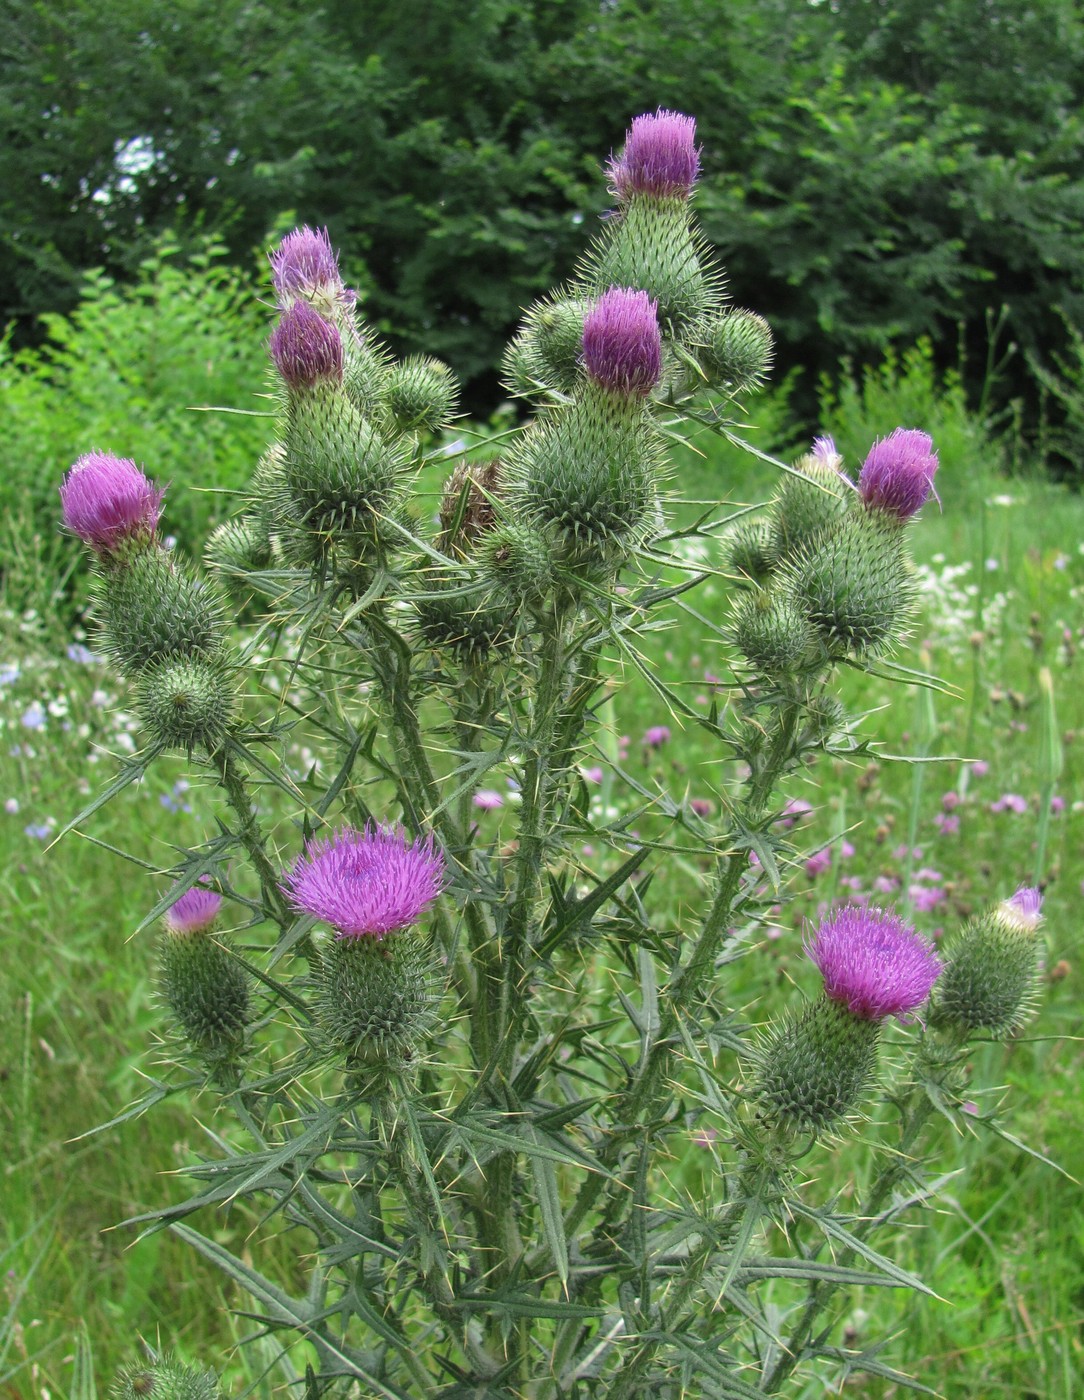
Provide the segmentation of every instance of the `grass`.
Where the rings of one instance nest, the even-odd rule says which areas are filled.
[[[880,757],[824,764],[789,792],[814,808],[794,830],[810,854],[827,847],[831,860],[815,874],[799,861],[791,875],[792,901],[731,975],[733,1000],[762,1022],[816,981],[800,952],[800,921],[834,898],[894,881],[931,934],[1033,877],[1039,799],[1039,667],[1050,666],[1065,761],[1045,856],[1049,947],[1040,1015],[1009,1048],[979,1048],[973,1059],[974,1132],[937,1127],[937,1170],[956,1174],[943,1206],[900,1234],[892,1249],[948,1302],[871,1291],[851,1296],[842,1323],[854,1341],[896,1331],[886,1358],[920,1375],[942,1395],[1065,1400],[1084,1391],[1084,1214],[1079,1186],[992,1133],[986,1121],[1003,1100],[1012,1133],[1073,1170],[1084,1076],[1075,935],[1084,874],[1080,598],[1084,585],[1084,501],[1043,482],[996,477],[992,451],[948,386],[928,386],[922,356],[825,407],[827,424],[848,449],[920,411],[940,415],[942,513],[928,509],[913,535],[927,600],[903,662],[934,671],[949,694],[899,688],[854,671],[842,683],[850,712],[868,711],[861,731],[887,753],[941,757],[945,763],[921,768]],[[133,1242],[116,1222],[174,1197],[169,1174],[202,1149],[212,1110],[208,1100],[172,1102],[101,1136],[80,1137],[136,1096],[158,1060],[152,934],[129,937],[165,881],[76,836],[49,851],[48,839],[133,742],[118,685],[50,622],[48,595],[36,609],[2,617],[0,799],[19,806],[0,815],[0,894],[7,955],[0,970],[0,1116],[5,1144],[0,1239],[11,1310],[0,1321],[0,1381],[11,1396],[68,1395],[80,1321],[85,1319],[101,1384],[145,1337],[227,1370],[234,1387],[255,1376],[256,1361],[228,1360],[244,1325],[228,1315],[246,1302],[168,1234]],[[218,799],[171,760],[93,819],[94,841],[126,851],[157,872],[212,828]],[[707,800],[734,776],[637,676],[623,675],[612,699],[613,737],[629,736],[627,765],[641,783]],[[772,468],[711,442],[678,457],[673,490],[687,499],[761,500],[773,484]],[[696,706],[711,700],[709,673],[727,674],[723,649],[680,619],[648,640],[648,662]],[[811,1196],[857,1183],[866,1159],[855,1145],[819,1149],[808,1163]],[[675,861],[654,897],[678,928],[696,894],[695,872]],[[674,1179],[710,1192],[713,1172],[703,1121],[690,1117],[690,1149]],[[716,625],[725,622],[726,593],[713,579],[696,604]],[[787,433],[779,404],[768,404],[760,442],[773,448]],[[242,1217],[215,1224],[242,1250],[253,1222]],[[864,1377],[843,1392],[885,1398],[894,1388]],[[667,743],[649,749],[640,736],[658,724],[672,731]],[[794,1395],[824,1395],[826,1378],[812,1378]],[[598,801],[621,802],[619,788],[605,779]],[[1027,807],[992,810],[1007,793]],[[664,823],[646,814],[644,831],[664,833]],[[753,998],[771,981],[770,1005]],[[958,759],[982,759],[985,775]]]

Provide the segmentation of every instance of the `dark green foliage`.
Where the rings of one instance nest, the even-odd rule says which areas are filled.
[[[873,1081],[877,1062],[879,1022],[861,1019],[825,996],[778,1028],[761,1048],[761,1061],[754,1079],[753,1094],[769,1118],[784,1127],[800,1132],[821,1133],[832,1129],[857,1109]]]

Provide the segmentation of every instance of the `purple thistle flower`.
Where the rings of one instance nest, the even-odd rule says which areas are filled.
[[[651,726],[645,732],[643,740],[645,746],[654,749],[659,749],[671,739],[671,731],[667,725]]]
[[[119,458],[103,452],[90,452],[77,459],[59,489],[65,526],[101,555],[110,553],[130,541],[151,539],[158,524],[163,491],[152,483],[132,460]]]
[[[474,794],[472,801],[473,805],[482,810],[493,810],[503,807],[505,798],[496,790],[482,789]]]
[[[939,464],[930,436],[920,430],[897,428],[888,438],[875,442],[868,455],[859,476],[858,491],[867,507],[895,515],[901,520],[908,520],[919,510],[933,492],[933,479]]]
[[[214,922],[218,915],[222,902],[222,896],[197,884],[183,893],[166,912],[164,917],[167,929],[175,935],[186,936],[207,930]]]
[[[281,305],[286,306],[294,298],[316,296],[335,300],[345,293],[336,256],[326,229],[314,230],[306,225],[289,233],[269,256],[272,268],[273,283]]]
[[[439,893],[443,882],[444,861],[431,836],[409,843],[402,829],[369,826],[363,832],[346,827],[327,839],[310,841],[282,885],[296,907],[330,924],[341,937],[380,937],[414,924]]]
[[[277,369],[289,387],[294,390],[310,388],[323,381],[341,382],[343,372],[343,350],[341,337],[337,327],[324,318],[305,301],[295,301],[284,311],[270,339],[270,352]]]
[[[880,1021],[893,1014],[902,1020],[925,1001],[941,969],[941,961],[930,945],[897,915],[879,909],[848,906],[835,911],[804,943],[805,951],[823,975],[827,997],[844,1004],[857,1018]]]
[[[1021,930],[1029,932],[1036,930],[1042,918],[1043,894],[1038,888],[1022,886],[1007,900],[1002,902],[999,908],[1000,913]]]
[[[660,198],[688,197],[699,173],[699,149],[695,143],[695,118],[660,108],[655,114],[646,114],[636,117],[626,135],[626,141],[620,157],[610,162],[608,172],[612,191],[619,200],[626,201],[635,193]]]
[[[585,319],[583,337],[584,364],[590,377],[605,389],[622,395],[647,397],[658,382],[662,367],[662,345],[657,316],[657,304],[642,290],[610,288]]]
[[[810,454],[824,464],[838,469],[842,460],[833,438],[829,435],[822,435],[814,438]]]

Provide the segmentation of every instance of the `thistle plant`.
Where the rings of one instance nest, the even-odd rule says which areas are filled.
[[[296,230],[270,256],[277,311],[268,349],[278,426],[241,509],[209,542],[205,572],[162,547],[162,493],[135,464],[95,452],[77,462],[60,488],[65,525],[93,551],[100,641],[135,692],[150,741],[72,827],[171,750],[216,783],[227,808],[204,844],[181,855],[148,899],[147,927],[163,917],[159,956],[167,1064],[150,1100],[180,1093],[219,1102],[216,1156],[191,1168],[196,1190],[138,1223],[171,1228],[234,1278],[308,1395],[591,1397],[770,1395],[811,1366],[896,1375],[876,1348],[855,1352],[837,1339],[838,1293],[850,1285],[923,1287],[868,1240],[928,1193],[919,1156],[934,1111],[957,1119],[969,1039],[1010,1033],[1025,1016],[1035,981],[1038,891],[1023,891],[947,939],[943,958],[891,908],[832,910],[807,937],[824,993],[780,1017],[733,1004],[733,969],[757,978],[759,924],[807,856],[783,815],[790,779],[826,755],[852,758],[868,750],[834,690],[841,667],[881,667],[907,631],[913,600],[908,531],[932,491],[938,455],[921,429],[902,429],[873,446],[853,485],[830,438],[781,469],[776,496],[758,511],[715,505],[689,526],[675,520],[667,445],[676,435],[733,431],[740,400],[769,370],[772,336],[760,316],[733,306],[694,221],[693,194],[701,158],[692,117],[663,111],[638,117],[608,172],[617,207],[569,283],[526,311],[503,366],[525,414],[516,430],[463,452],[433,500],[421,491],[444,460],[439,436],[455,416],[455,378],[428,357],[396,362],[364,321],[325,232]],[[608,701],[617,667],[653,686],[680,723],[699,726],[728,767],[718,819],[629,779],[607,739]],[[709,714],[695,710],[645,662],[639,641],[675,608],[730,651],[732,675]],[[872,1196],[858,1208],[811,1185],[801,1164],[862,1126],[875,1162]],[[229,1202],[235,1218],[275,1220],[297,1240],[291,1278],[276,1278],[223,1241],[214,1211]],[[583,765],[606,765],[662,833],[642,841],[584,800]],[[713,1127],[717,1173],[706,1196],[668,1180],[692,1120]],[[683,902],[679,927],[661,891],[676,862],[703,881]],[[709,619],[687,599],[712,574],[727,584],[725,612]],[[291,770],[291,746],[302,740],[320,755],[306,775]],[[718,569],[686,564],[687,539],[714,550]],[[606,856],[596,868],[578,858],[586,838]]]

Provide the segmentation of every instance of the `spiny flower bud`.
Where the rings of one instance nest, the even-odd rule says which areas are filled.
[[[227,576],[226,582],[231,587],[244,580],[235,578],[250,571],[265,568],[270,561],[270,551],[267,533],[261,521],[251,516],[244,516],[223,522],[214,529],[205,546],[205,559],[211,567]]]
[[[78,458],[60,487],[63,522],[101,557],[109,557],[129,547],[147,546],[153,539],[159,518],[163,491],[152,483],[132,460],[119,458],[103,452],[91,452]]]
[[[898,529],[881,512],[849,511],[837,526],[819,534],[799,555],[788,562],[782,585],[790,592],[797,607],[807,617],[824,644],[826,656],[835,660],[843,656],[868,657],[882,653],[901,637],[914,601],[914,581]]]
[[[215,1065],[234,1058],[243,1045],[245,1030],[250,1020],[249,977],[242,963],[210,934],[222,900],[211,892],[194,887],[179,898],[165,916],[166,932],[161,946],[160,973],[162,996],[195,1052]]]
[[[806,951],[825,977],[824,997],[797,1016],[789,1019],[769,1037],[763,1048],[752,1091],[768,1117],[787,1130],[821,1134],[854,1113],[874,1077],[880,1024],[888,1016],[906,1017],[925,1001],[941,968],[931,947],[894,914],[852,907],[837,911],[805,942]]]
[[[338,261],[326,229],[314,230],[306,225],[286,235],[277,249],[269,255],[274,287],[281,307],[286,308],[295,298],[304,298],[330,313],[337,303],[353,304],[354,297],[344,287],[339,270]]]
[[[485,586],[472,585],[461,577],[441,577],[430,574],[425,576],[422,585],[426,591],[414,595],[411,600],[417,615],[419,631],[425,642],[441,651],[448,651],[460,662],[474,664],[485,662],[496,652],[502,652],[511,646],[516,637],[519,603],[507,593],[499,592]]]
[[[502,376],[508,388],[515,394],[530,395],[549,389],[571,394],[580,378],[582,371],[584,319],[590,304],[579,297],[558,297],[537,303],[529,309],[519,330],[507,349],[502,361]]]
[[[283,312],[270,338],[269,347],[272,360],[289,389],[295,393],[315,388],[319,384],[341,383],[343,376],[343,349],[341,336],[336,326],[318,313],[307,301],[292,302]]]
[[[138,709],[157,741],[171,748],[179,748],[190,754],[197,748],[213,753],[227,738],[234,714],[235,692],[227,669],[217,659],[177,656],[149,665],[140,675],[137,696]]]
[[[612,192],[623,203],[636,194],[658,199],[688,198],[699,173],[699,149],[695,143],[695,118],[661,108],[654,114],[644,114],[633,119],[620,158],[611,160],[608,171]]]
[[[112,1400],[220,1400],[221,1394],[218,1378],[212,1370],[186,1366],[170,1354],[162,1354],[149,1364],[142,1362],[125,1366],[119,1372],[111,1388]]]
[[[101,581],[98,594],[103,625],[103,646],[124,673],[135,674],[152,663],[173,657],[218,657],[224,651],[226,630],[225,609],[220,592],[162,551],[157,549],[125,559],[120,567],[110,570]]]
[[[1042,895],[1038,889],[1023,886],[1009,899],[967,923],[959,933],[947,941],[945,971],[937,987],[932,1006],[931,1025],[965,1036],[980,1031],[1000,1040],[1006,1037],[1026,1020],[1035,988],[1039,950],[1037,933],[1041,918]]]
[[[772,571],[775,562],[770,525],[766,520],[740,520],[722,538],[724,562],[729,570],[755,582],[763,582]]]
[[[583,333],[583,357],[586,370],[593,381],[613,394],[631,397],[648,397],[658,382],[662,367],[662,344],[657,315],[657,306],[644,291],[615,287],[606,292],[585,319]]]
[[[362,1065],[403,1064],[411,1059],[416,1046],[432,1032],[440,999],[440,981],[428,941],[417,930],[407,929],[384,939],[365,937],[335,939],[323,945],[317,973],[316,1009],[318,1025],[330,1049],[346,1056],[354,1068]]]
[[[794,474],[786,473],[772,507],[771,520],[773,551],[777,560],[797,553],[839,520],[847,510],[853,490],[834,463],[840,459],[814,450],[794,462]]]
[[[554,563],[551,550],[544,536],[530,525],[506,520],[481,538],[477,553],[478,562],[484,572],[512,600],[525,605],[537,604],[548,593],[554,582]]]
[[[414,924],[440,892],[444,876],[444,860],[431,835],[409,843],[402,829],[369,825],[362,831],[346,827],[325,839],[312,839],[283,882],[283,888],[295,907],[330,924],[341,938],[381,938]]]
[[[401,431],[407,432],[417,429],[436,430],[448,422],[454,414],[458,389],[454,374],[441,362],[428,356],[414,356],[393,367],[388,375],[385,390],[387,405]]]
[[[767,321],[762,316],[746,310],[731,309],[714,318],[705,320],[695,333],[695,353],[710,382],[726,388],[733,394],[749,392],[763,382],[770,370],[773,358],[773,335]]]
[[[740,596],[735,602],[731,631],[735,645],[756,672],[772,678],[791,674],[800,666],[810,650],[813,639],[809,624],[785,592],[758,590]]]
[[[861,470],[858,485],[859,495],[866,507],[905,522],[913,517],[933,492],[933,479],[939,464],[930,435],[918,430],[897,428],[888,438],[874,443]]]

